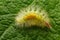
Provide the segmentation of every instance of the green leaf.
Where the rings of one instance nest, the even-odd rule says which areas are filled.
[[[52,28],[57,31],[55,32],[50,31],[48,28],[42,28],[44,29],[40,28],[32,28],[34,27],[30,28],[26,28],[20,29],[21,28],[16,28],[17,26],[15,24],[15,18],[20,9],[25,8],[23,7],[27,7],[35,0],[0,0],[0,40],[60,40],[60,0],[39,0],[35,2],[37,4],[47,11],[49,16],[51,19]]]

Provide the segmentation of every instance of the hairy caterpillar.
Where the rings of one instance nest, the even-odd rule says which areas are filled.
[[[34,26],[43,27],[47,26],[46,27],[50,28],[51,24],[50,26],[50,20],[49,19],[46,11],[41,9],[39,6],[30,6],[26,8],[25,8],[19,12],[17,16],[16,15],[16,20],[15,20],[17,25],[19,25],[21,27],[29,27]]]

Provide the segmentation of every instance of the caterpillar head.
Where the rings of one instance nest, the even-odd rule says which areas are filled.
[[[16,24],[20,26],[21,27],[28,27],[35,26],[35,25],[39,27],[45,27],[45,26],[49,28],[50,27],[50,23],[48,22],[50,22],[47,14],[45,11],[40,9],[41,8],[35,7],[29,7],[25,9],[24,9],[21,11],[19,13],[16,18]]]

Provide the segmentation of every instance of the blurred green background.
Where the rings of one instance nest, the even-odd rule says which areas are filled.
[[[22,29],[20,30],[19,28],[15,28],[18,26],[15,26],[15,18],[20,9],[21,9],[30,5],[34,0],[0,0],[0,40],[60,40],[60,0],[36,0],[36,3],[39,5],[48,12],[49,17],[51,18],[52,28],[56,30],[56,32],[53,32],[46,28],[40,29],[42,28],[32,28]]]

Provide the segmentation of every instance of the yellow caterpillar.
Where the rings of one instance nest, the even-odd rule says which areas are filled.
[[[24,8],[24,9],[20,11],[16,17],[16,21],[15,19],[17,25],[21,26],[19,27],[25,27],[23,26],[27,27],[31,27],[37,25],[35,26],[42,27],[46,27],[50,28],[51,24],[50,26],[50,20],[49,19],[46,11],[41,9],[40,7],[36,6],[32,6],[30,7]]]

